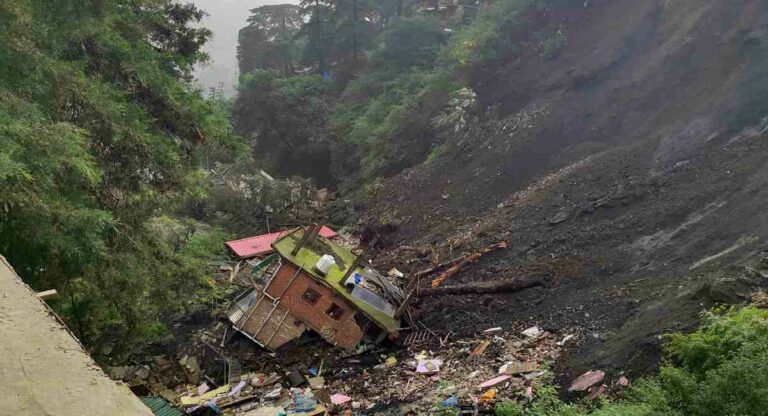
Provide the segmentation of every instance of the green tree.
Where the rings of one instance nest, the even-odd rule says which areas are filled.
[[[325,130],[326,117],[331,105],[332,95],[332,85],[318,75],[308,75],[287,77],[275,71],[257,70],[243,77],[234,108],[234,120],[237,131],[250,139],[254,154],[275,172],[285,175],[299,175],[316,178],[321,185],[327,185],[331,182],[329,162],[330,157]]]
[[[249,24],[239,31],[238,48],[238,58],[240,73],[245,74],[257,69],[271,69],[280,70],[287,74],[291,73],[299,57],[298,55],[301,44],[297,39],[299,31],[304,23],[299,6],[288,4],[262,6],[251,10],[251,15],[248,19]]]
[[[446,40],[441,24],[436,18],[421,16],[399,18],[390,28],[381,34],[378,48],[374,53],[373,60],[375,64],[403,69],[419,66],[426,67],[434,64],[439,50]]]
[[[77,0],[9,0],[0,3],[0,118],[0,250],[35,289],[58,289],[63,299],[54,305],[88,347],[97,347],[108,335],[121,338],[120,348],[130,349],[134,342],[155,334],[161,315],[196,307],[199,295],[206,292],[207,263],[223,250],[217,240],[224,237],[219,231],[178,217],[178,209],[185,200],[204,191],[204,175],[200,168],[204,153],[218,160],[234,159],[232,153],[241,148],[224,113],[213,103],[208,102],[187,82],[193,66],[205,57],[200,48],[210,32],[195,27],[203,14],[196,8],[167,0],[103,0],[96,2]],[[158,220],[168,218],[186,230],[184,240],[158,231]]]

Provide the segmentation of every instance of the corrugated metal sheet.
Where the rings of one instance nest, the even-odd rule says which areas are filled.
[[[174,407],[166,400],[162,397],[140,397],[143,403],[157,416],[184,416],[184,412]]]
[[[247,238],[226,242],[226,246],[240,259],[254,257],[271,253],[275,250],[270,246],[276,241],[287,234],[289,231],[281,231]],[[329,238],[333,238],[338,235],[335,231],[323,225],[319,233],[322,237]]]

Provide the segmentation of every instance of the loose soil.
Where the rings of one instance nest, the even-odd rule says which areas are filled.
[[[511,247],[480,259],[446,284],[457,284],[535,274],[547,276],[546,285],[510,294],[448,296],[426,299],[419,305],[422,318],[434,330],[470,333],[481,327],[514,325],[519,322],[536,322],[552,332],[577,327],[585,334],[579,347],[567,352],[559,364],[564,378],[591,368],[642,375],[657,364],[662,333],[689,330],[698,324],[698,313],[719,302],[739,302],[750,288],[761,284],[760,262],[768,239],[768,186],[766,132],[768,112],[768,3],[754,0],[720,1],[605,0],[561,13],[569,41],[558,57],[549,61],[536,55],[488,66],[469,74],[481,108],[494,105],[501,117],[482,112],[465,129],[449,137],[441,157],[429,164],[410,169],[386,181],[372,196],[367,209],[367,227],[381,235],[385,246],[376,264],[381,267],[421,264],[417,252],[397,251],[401,245],[422,248],[422,260],[432,260],[432,249],[445,260],[506,239]]]

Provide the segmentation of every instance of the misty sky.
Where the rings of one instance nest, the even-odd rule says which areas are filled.
[[[197,76],[206,91],[211,87],[217,87],[220,83],[224,83],[224,89],[227,95],[233,95],[238,76],[236,53],[238,31],[245,25],[250,9],[264,5],[271,4],[298,3],[298,0],[190,0],[199,7],[207,11],[209,15],[203,24],[213,31],[213,37],[209,42],[206,49],[212,60],[210,64],[198,70]]]

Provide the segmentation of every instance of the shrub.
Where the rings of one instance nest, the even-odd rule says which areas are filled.
[[[527,14],[537,2],[533,0],[501,0],[487,9],[481,12],[470,25],[461,30],[453,37],[448,52],[449,57],[461,66],[468,66],[478,63],[497,59],[503,56],[507,57],[518,53],[521,49],[520,42],[525,39],[532,23]]]

